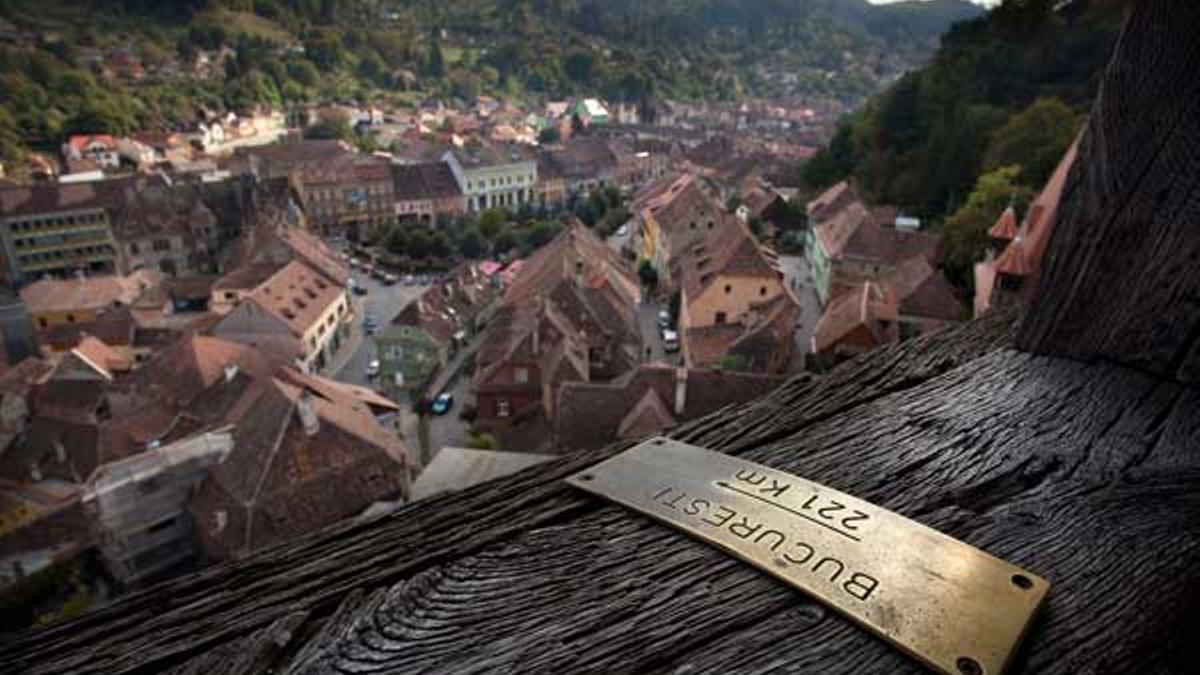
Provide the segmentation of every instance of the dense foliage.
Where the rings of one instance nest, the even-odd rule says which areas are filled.
[[[954,25],[930,65],[905,77],[841,124],[831,143],[805,169],[805,179],[815,188],[852,175],[866,194],[876,201],[895,204],[914,214],[937,219],[962,207],[982,172],[1016,165],[1016,184],[1033,189],[1040,188],[1079,127],[1113,47],[1129,0],[1084,0],[1071,4],[1068,14],[1054,12],[1055,0],[1007,0],[987,17]]]
[[[13,160],[29,147],[54,147],[70,132],[122,132],[137,128],[174,128],[194,119],[197,111],[359,100],[384,95],[409,103],[429,97],[470,98],[485,91],[516,99],[588,94],[639,104],[650,115],[661,97],[729,99],[746,94],[820,96],[855,101],[877,88],[880,81],[924,59],[948,24],[978,11],[961,0],[873,7],[862,0],[460,0],[11,0],[0,4],[0,160]],[[111,73],[112,62],[133,59],[146,71],[138,81]]]
[[[986,17],[953,26],[931,64],[906,76],[840,124],[829,145],[804,167],[804,179],[814,190],[850,176],[869,200],[897,205],[906,212],[931,220],[944,236],[944,264],[950,278],[965,289],[973,285],[972,264],[986,254],[987,230],[1010,203],[1022,215],[1025,206],[1043,185],[1079,131],[1131,0],[1080,0],[1057,12],[1055,0],[1007,0]]]

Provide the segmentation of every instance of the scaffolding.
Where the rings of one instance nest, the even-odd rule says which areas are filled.
[[[100,467],[84,492],[83,503],[91,519],[102,558],[115,579],[126,585],[145,579],[193,556],[196,548],[187,507],[193,492],[206,475],[209,468],[224,461],[233,447],[233,437],[228,427],[187,438],[165,446],[153,445],[144,452]]]

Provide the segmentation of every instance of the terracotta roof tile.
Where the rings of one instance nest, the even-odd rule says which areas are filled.
[[[989,230],[989,236],[993,239],[1005,241],[1010,241],[1016,238],[1018,231],[1018,222],[1015,210],[1013,206],[1009,205],[1002,213],[996,222]]]

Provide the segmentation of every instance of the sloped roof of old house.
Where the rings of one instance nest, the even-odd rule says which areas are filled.
[[[1006,275],[1018,277],[1036,276],[1040,269],[1043,256],[1056,222],[1058,208],[1068,176],[1076,158],[1079,140],[1078,136],[1065,153],[1041,192],[1031,205],[1015,238],[996,261],[996,271]]]
[[[944,274],[931,265],[927,259],[922,256],[914,256],[903,261],[897,266],[893,284],[896,296],[899,300],[899,313],[903,316],[928,318],[949,321],[956,321],[964,318],[962,301]]]
[[[617,437],[623,439],[637,439],[668,430],[675,427],[678,423],[674,416],[661,399],[653,389],[647,389],[642,396],[621,421],[617,430]]]
[[[311,267],[323,275],[334,284],[345,288],[350,277],[350,268],[347,262],[341,258],[322,240],[314,234],[299,227],[282,227],[276,229],[273,234],[288,250],[292,255],[301,259]]]
[[[616,168],[617,159],[606,139],[595,137],[572,137],[561,149],[548,153],[548,163],[553,164],[561,175],[569,179],[582,179],[591,178]],[[539,161],[539,170],[543,164]]]
[[[460,490],[487,481],[512,474],[529,467],[553,459],[553,455],[469,449],[447,446],[440,449],[414,482],[412,489],[412,499],[417,500],[452,491]]]
[[[809,218],[815,221],[820,221],[828,218],[858,200],[857,194],[853,187],[846,181],[840,181],[827,189],[815,199],[807,203],[807,211]]]
[[[761,245],[745,225],[735,219],[729,219],[700,242],[681,255],[677,264],[682,289],[688,302],[695,300],[711,285],[723,277],[780,278],[780,273],[777,256],[773,251]]]
[[[130,360],[96,337],[88,335],[70,352],[77,356],[96,369],[107,379],[111,380],[116,373],[128,371],[133,367]]]
[[[864,282],[853,290],[836,296],[819,319],[813,334],[814,353],[823,353],[833,348],[844,338],[857,328],[864,327],[872,334],[877,344],[884,344],[889,340],[879,329],[879,322],[895,322],[898,317],[898,309],[895,300],[887,295],[885,291],[872,282]]]
[[[243,529],[235,533],[205,533],[205,538],[224,556],[295,536],[363,510],[376,500],[395,497],[404,483],[403,472],[414,470],[415,458],[398,436],[378,424],[376,413],[395,409],[395,404],[369,391],[304,373],[251,347],[216,338],[190,334],[156,356],[153,361],[133,374],[120,392],[154,410],[160,421],[150,425],[166,441],[205,429],[230,425],[233,429],[235,447],[225,462],[212,469],[210,479],[196,503],[197,512],[210,515],[214,510],[240,508],[247,514]],[[311,411],[316,428],[307,430],[302,409]]]
[[[407,165],[392,165],[394,195],[396,200],[438,200],[461,196],[462,192],[448,164],[439,161]]]
[[[119,190],[114,194],[111,221],[113,233],[118,240],[125,241],[154,236],[173,236],[180,237],[194,245],[194,241],[204,228],[215,230],[218,220],[201,198],[199,191],[189,184],[172,185],[160,176],[138,176],[130,180],[119,184]]]
[[[1016,238],[1018,231],[1018,221],[1014,207],[1010,204],[1002,213],[995,223],[989,230],[989,236],[993,239],[1005,241],[1010,241]]]
[[[301,337],[309,330],[331,305],[344,296],[344,290],[300,261],[294,260],[247,295],[247,300],[255,303],[286,324],[294,336]]]
[[[649,394],[661,401],[669,415],[678,422],[694,419],[729,405],[746,401],[765,394],[783,381],[782,377],[760,374],[701,369],[681,369],[664,364],[643,364],[608,382],[575,382],[564,384],[558,394],[558,415],[555,420],[556,445],[564,449],[579,449],[600,447],[618,438],[623,424],[642,400]],[[676,410],[677,386],[682,388],[682,410]]]
[[[127,277],[111,276],[77,277],[62,280],[46,279],[37,281],[23,288],[19,294],[30,314],[56,313],[74,311],[94,311],[120,304],[130,304],[141,290],[136,283]]]
[[[871,210],[867,218],[860,222],[857,228],[853,231],[841,250],[840,257],[894,264],[919,256],[931,262],[937,262],[940,245],[940,237],[931,233],[893,227],[896,211],[893,207],[879,207]]]
[[[831,215],[827,220],[815,226],[815,232],[827,254],[832,258],[840,257],[845,247],[855,233],[869,217],[869,210],[860,202],[854,201]]]

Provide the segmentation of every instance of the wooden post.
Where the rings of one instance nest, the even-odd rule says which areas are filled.
[[[1034,353],[1116,361],[1154,374],[1192,383],[1200,381],[1200,39],[1200,3],[1190,0],[1151,0],[1134,2],[1131,17],[1104,78],[1074,166],[1069,177],[1033,304],[1020,333],[1018,346]]]

